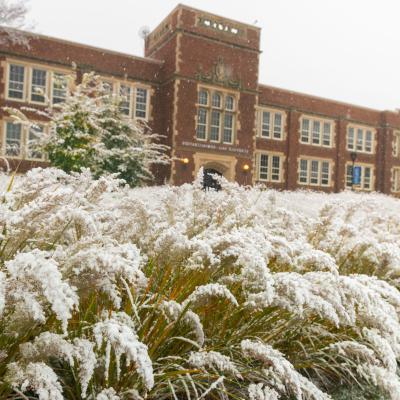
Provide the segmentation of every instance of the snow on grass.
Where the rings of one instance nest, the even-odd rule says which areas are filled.
[[[203,191],[200,178],[191,185],[130,189],[111,176],[93,180],[89,172],[71,175],[55,169],[36,170],[17,178],[7,193],[8,177],[1,177],[0,222],[2,226],[0,241],[0,324],[0,398],[36,394],[39,398],[146,399],[202,398],[275,399],[293,396],[298,399],[327,399],[340,386],[376,387],[390,399],[397,399],[400,385],[397,368],[400,355],[400,200],[379,194],[292,192],[279,192],[259,187],[247,189],[223,180],[221,192]]]

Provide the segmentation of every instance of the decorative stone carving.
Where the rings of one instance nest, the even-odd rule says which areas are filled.
[[[240,89],[241,85],[239,79],[235,79],[232,75],[232,71],[231,67],[227,66],[221,56],[214,64],[211,72],[205,72],[201,66],[198,67],[198,71],[194,77],[198,80],[208,83],[220,84],[224,86],[236,89]]]

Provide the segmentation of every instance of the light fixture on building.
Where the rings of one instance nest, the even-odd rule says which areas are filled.
[[[185,158],[181,159],[181,160],[183,164],[188,164],[189,163],[189,159],[188,158]]]
[[[244,164],[243,166],[243,170],[246,172],[250,170],[250,166],[248,164]]]

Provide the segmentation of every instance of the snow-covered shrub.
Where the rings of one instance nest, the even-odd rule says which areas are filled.
[[[69,175],[57,169],[36,169],[17,179],[8,192],[6,182],[2,188],[0,207],[0,327],[0,398],[79,399],[255,399],[329,399],[340,387],[375,387],[390,399],[399,399],[400,387],[397,365],[400,355],[400,293],[397,289],[400,247],[400,201],[380,195],[293,193],[280,193],[259,188],[248,189],[222,181],[222,191],[202,191],[200,178],[190,186],[131,189],[109,175],[94,181],[89,171]]]

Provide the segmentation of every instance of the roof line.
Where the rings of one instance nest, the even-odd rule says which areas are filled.
[[[162,65],[163,61],[134,55],[126,53],[104,48],[82,43],[69,40],[46,35],[14,28],[7,27],[0,25],[0,29],[6,32],[8,30],[16,31],[29,36],[41,38],[57,42],[65,43],[66,44],[95,50],[109,53],[126,57],[137,60],[149,62]]]
[[[259,87],[260,86],[267,88],[279,90],[291,93],[308,97],[320,100],[322,100],[347,106],[359,108],[377,112],[383,112],[383,111],[378,109],[360,105],[355,104],[329,98],[315,95],[306,93],[278,87],[259,83]],[[392,112],[394,111],[388,110],[384,110],[384,111],[388,111]]]

